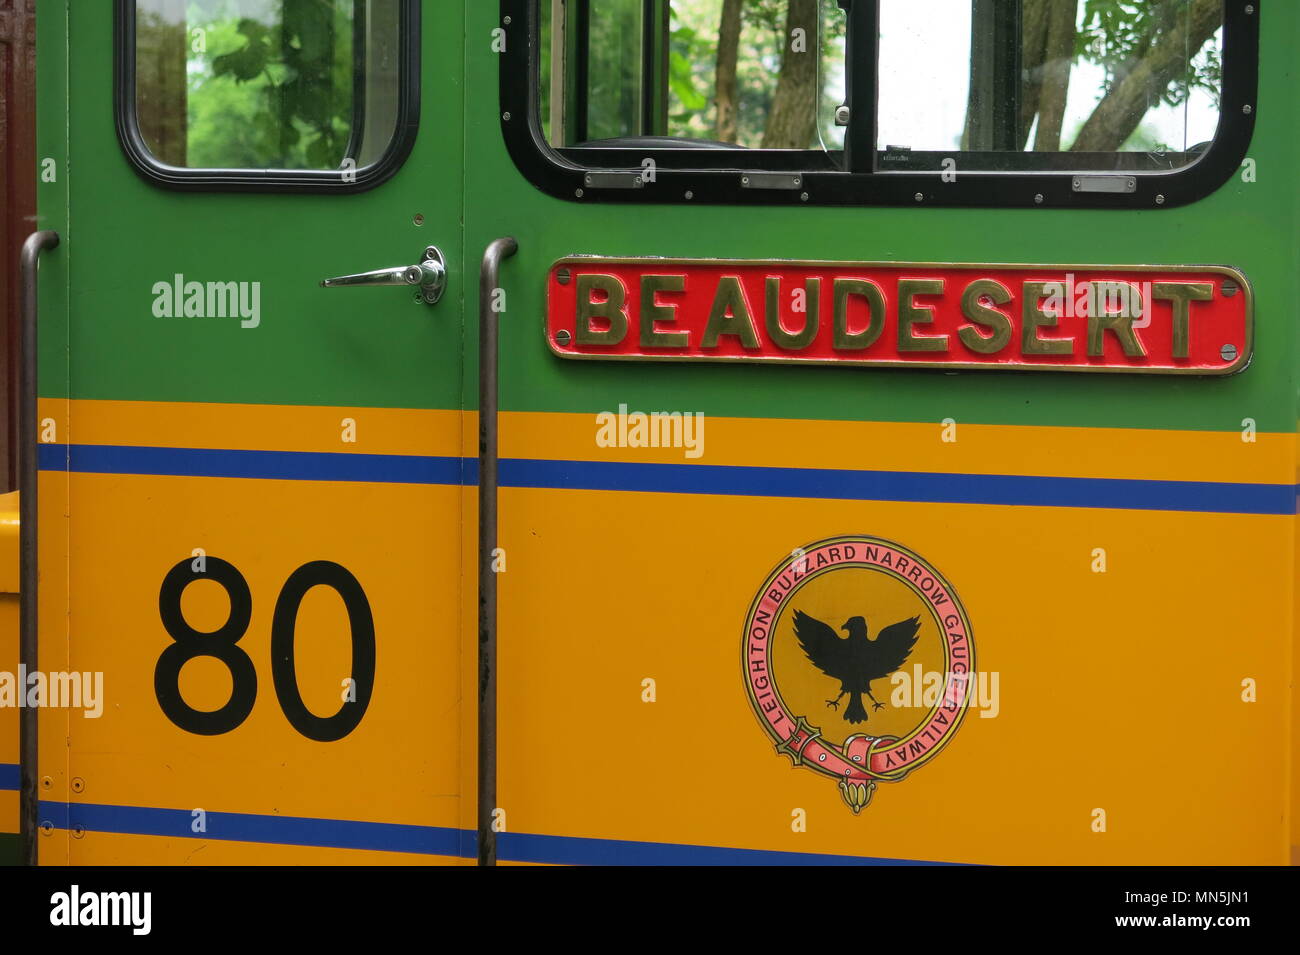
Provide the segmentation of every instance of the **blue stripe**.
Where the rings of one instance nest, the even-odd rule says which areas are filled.
[[[502,459],[500,476],[503,487],[513,487],[875,501],[1287,515],[1296,514],[1300,485],[881,471],[525,459]],[[478,466],[476,458],[310,452],[159,448],[126,446],[40,444],[39,463],[43,470],[88,473],[476,486]]]
[[[41,801],[40,818],[63,830],[78,826],[87,830],[113,833],[381,851],[457,856],[461,855],[462,831],[453,828],[207,811],[204,816],[205,832],[196,832],[192,829],[196,816],[188,810]]]
[[[509,459],[501,461],[501,485],[514,487],[557,488],[828,499],[1025,506],[1079,507],[1268,514],[1295,514],[1297,486],[1283,485],[1024,476],[692,465]]]
[[[286,845],[384,851],[471,858],[475,856],[476,834],[473,830],[342,820],[206,811],[205,832],[193,832],[194,814],[186,810],[74,803],[41,802],[40,817],[62,830],[77,826],[96,832]],[[505,861],[579,865],[887,865],[939,864],[904,860],[571,837],[506,832],[499,836],[498,857]]]
[[[499,835],[498,856],[507,861],[576,865],[769,865],[792,866],[844,865],[943,865],[943,863],[856,856],[790,852],[584,838],[507,832]]]
[[[467,483],[477,483],[477,460],[449,457],[252,450],[225,450],[94,445],[40,445],[38,461],[40,469],[85,473],[339,481],[351,482],[461,485],[463,468],[468,460],[474,464],[473,480]]]
[[[20,766],[16,764],[0,764],[0,791],[19,791],[21,783],[21,777]]]

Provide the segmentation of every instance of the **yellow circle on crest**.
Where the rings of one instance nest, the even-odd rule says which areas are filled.
[[[840,745],[852,734],[905,738],[925,724],[938,705],[947,666],[942,629],[927,602],[912,586],[886,570],[857,566],[841,566],[810,575],[785,599],[776,623],[772,653],[773,678],[779,693],[790,711],[804,716],[828,742]],[[896,685],[888,673],[870,682],[871,693],[882,707],[877,709],[869,695],[861,694],[866,721],[849,722],[850,694],[841,695],[841,681],[825,674],[806,654],[795,633],[794,618],[797,610],[827,625],[842,639],[862,639],[843,628],[853,617],[864,617],[868,641],[874,641],[883,629],[918,617],[919,629],[916,642],[897,672],[900,676]],[[827,706],[839,696],[837,707]]]

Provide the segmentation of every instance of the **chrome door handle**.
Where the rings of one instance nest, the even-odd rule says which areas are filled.
[[[445,290],[447,282],[445,260],[440,250],[433,245],[425,249],[423,259],[415,265],[388,268],[325,279],[320,284],[325,288],[355,286],[418,286],[419,292],[417,300],[430,305],[437,303]]]

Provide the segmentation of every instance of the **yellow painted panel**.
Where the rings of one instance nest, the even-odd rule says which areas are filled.
[[[460,411],[167,402],[41,399],[41,414],[59,421],[55,443],[201,448],[429,455],[454,455],[459,453]]]
[[[812,501],[509,489],[502,494],[502,526],[510,570],[501,580],[501,801],[516,832],[924,860],[1016,864],[1278,864],[1287,860],[1288,717],[1291,632],[1287,629],[1294,580],[1292,518],[955,505]],[[770,569],[799,545],[842,534],[867,534],[897,541],[932,563],[956,589],[969,612],[980,669],[998,674],[1000,711],[990,719],[971,712],[945,751],[899,783],[881,783],[871,805],[854,817],[832,782],[779,756],[751,712],[741,678],[741,633],[747,607]],[[1244,678],[1258,681],[1258,702],[1242,702]],[[646,678],[656,680],[657,702],[641,701]],[[1095,548],[1106,550],[1107,572],[1093,573]],[[792,832],[792,812],[807,813],[807,832]],[[1106,812],[1106,832],[1092,831],[1095,809]],[[822,726],[838,717],[828,709],[808,716]]]
[[[87,832],[83,838],[73,840],[76,862],[80,865],[134,865],[146,860],[161,859],[176,865],[237,866],[256,865],[279,866],[350,866],[357,865],[456,866],[470,864],[471,860],[450,856],[255,843],[196,838],[192,839],[98,832]]]
[[[3,594],[0,598],[0,672],[16,675],[18,671],[19,601],[17,595]],[[0,706],[0,764],[16,766],[19,762],[19,710],[14,707]],[[13,833],[18,831],[18,793],[11,790],[0,790],[0,832]]]
[[[854,422],[705,417],[701,456],[688,458],[684,447],[604,447],[597,441],[601,426],[595,414],[515,413],[502,414],[501,446],[504,457],[897,471],[1260,483],[1292,483],[1296,479],[1295,434],[1259,434],[1246,443],[1238,433],[986,425],[957,422],[953,441],[944,441],[942,423]],[[467,417],[466,428],[478,427]]]
[[[68,592],[70,588],[69,535],[71,505],[69,476],[64,473],[41,472],[39,476],[38,525],[40,530],[38,615],[39,641],[37,668],[45,672],[71,672]],[[42,708],[39,712],[38,744],[39,796],[41,800],[66,801],[70,796],[68,763],[72,724],[69,709]],[[68,865],[71,837],[66,831],[57,829],[38,840],[39,862],[44,865]],[[113,567],[111,560],[100,565],[102,574]]]
[[[71,670],[104,674],[104,710],[98,719],[72,713],[71,774],[86,784],[78,799],[94,803],[441,826],[456,826],[461,754],[456,744],[462,714],[459,681],[459,489],[446,487],[74,474],[71,479],[75,518],[72,543]],[[290,575],[309,561],[337,562],[359,581],[373,614],[376,648],[374,691],[368,708],[352,733],[331,743],[309,739],[293,727],[282,708],[271,670],[270,630],[276,602]],[[256,698],[242,724],[218,735],[198,735],[176,726],[162,710],[155,689],[155,667],[172,642],[160,618],[160,587],[169,570],[198,551],[230,563],[248,583],[251,619],[236,648],[256,672]],[[340,596],[323,585],[306,592],[296,621],[296,681],[308,710],[323,717],[339,710],[351,668],[348,617]],[[231,697],[231,670],[215,658],[198,657],[184,665],[179,679],[183,698],[198,710],[217,710]],[[194,580],[183,593],[180,607],[188,624],[205,633],[219,629],[230,616],[230,599],[215,580]],[[141,858],[136,861],[178,862],[193,846],[179,856]],[[73,840],[74,859],[81,855],[88,840]],[[164,839],[147,844],[170,852],[173,843]]]
[[[0,494],[0,673],[15,676],[18,672],[19,618],[19,550],[18,493]],[[15,766],[19,763],[19,709],[0,705],[0,765]],[[11,790],[0,790],[0,832],[15,833],[19,829],[18,792]]]
[[[19,590],[20,565],[19,514],[19,493],[15,491],[0,495],[0,593],[16,594]]]
[[[501,797],[512,832],[946,861],[1194,864],[1285,861],[1290,825],[1287,719],[1297,543],[1291,516],[1254,516],[504,489],[501,522],[509,566],[501,581]],[[42,771],[52,776],[46,799],[474,828],[474,740],[475,488],[84,475],[42,475],[42,664],[105,672],[106,713],[97,721],[55,710],[42,713]],[[870,807],[854,818],[831,783],[777,755],[750,711],[741,677],[740,626],[762,578],[794,547],[845,533],[892,538],[933,563],[958,590],[971,616],[980,669],[998,673],[1002,708],[992,720],[971,713],[947,749],[902,782],[881,784]],[[1253,446],[1234,435],[959,425],[957,443],[941,442],[939,425],[708,419],[705,463],[1280,483],[1295,480],[1295,436],[1262,434]],[[412,454],[473,454],[473,414],[76,401],[58,439],[89,443]],[[335,744],[305,740],[280,711],[270,671],[269,623],[278,592],[298,566],[333,559],[359,578],[374,612],[379,645],[375,699],[357,731]],[[167,570],[197,547],[231,562],[248,581],[254,605],[244,649],[258,674],[257,700],[243,725],[219,737],[187,734],[166,719],[154,696],[153,669],[170,642],[159,621],[158,588]],[[685,463],[681,449],[599,448],[594,415],[504,414],[503,456]],[[299,686],[313,712],[328,713],[349,660],[341,601],[319,588],[304,599],[297,634]],[[42,844],[42,859],[184,862],[195,840],[57,832]],[[216,860],[360,859],[368,853],[208,841]],[[185,698],[216,708],[229,696],[229,676],[217,660],[198,658],[181,675]],[[187,618],[207,630],[223,622],[225,597],[208,581],[193,584],[181,602]],[[1241,680],[1257,681],[1258,702],[1242,702]],[[343,418],[354,417],[358,442],[342,441]],[[657,680],[657,702],[641,702],[645,678]],[[1106,549],[1107,573],[1092,572],[1094,549]],[[793,810],[807,811],[807,832],[791,831]],[[1093,832],[1094,810],[1106,811],[1107,832]],[[70,558],[64,519],[74,513]]]
[[[702,456],[686,458],[683,448],[602,447],[597,438],[600,426],[595,414],[509,412],[501,417],[501,453],[508,457],[937,472],[1263,483],[1294,483],[1296,474],[1295,434],[1259,434],[1249,443],[1238,433],[986,425],[957,422],[955,441],[944,441],[941,423],[856,422],[706,417]],[[63,421],[56,433],[59,442],[91,444],[392,454],[449,455],[477,453],[477,421],[474,412],[360,408],[42,399],[41,414]]]
[[[19,793],[14,790],[0,790],[0,832],[9,833],[17,833],[19,829]],[[13,762],[18,762],[15,756]]]

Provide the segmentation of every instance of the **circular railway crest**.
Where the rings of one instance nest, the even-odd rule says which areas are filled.
[[[897,544],[869,536],[844,536],[813,543],[792,552],[768,576],[748,609],[742,645],[744,677],[750,703],[777,751],[799,765],[837,780],[842,798],[856,815],[869,803],[878,781],[898,781],[936,755],[953,737],[968,707],[975,664],[970,619],[952,587],[927,560]]]

